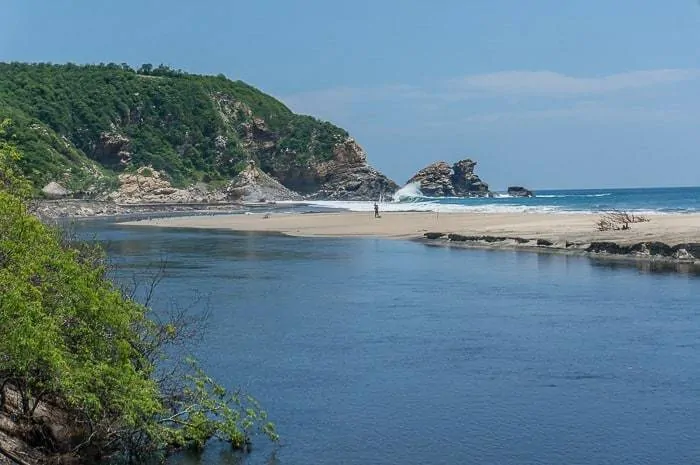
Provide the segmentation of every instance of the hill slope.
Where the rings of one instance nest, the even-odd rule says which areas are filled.
[[[228,181],[246,167],[249,160],[254,160],[264,171],[280,180],[286,187],[306,195],[330,198],[371,198],[396,189],[396,185],[367,164],[365,154],[343,129],[308,116],[296,115],[281,102],[240,81],[232,81],[223,76],[190,75],[164,67],[142,66],[138,71],[116,64],[90,66],[10,63],[0,65],[0,120],[10,118],[13,124],[7,133],[23,153],[22,170],[40,187],[55,180],[74,191],[103,191],[115,188],[116,173],[148,166],[167,174],[174,185],[183,186],[196,182]]]

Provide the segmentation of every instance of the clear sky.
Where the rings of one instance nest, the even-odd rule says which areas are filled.
[[[275,1],[175,0],[3,0],[0,34],[0,61],[38,61],[87,63],[114,62],[165,64],[196,73],[225,74],[232,79],[241,79],[285,101],[293,110],[331,121],[347,129],[367,151],[371,163],[400,183],[426,164],[442,159],[452,161],[468,156],[478,161],[477,172],[496,189],[515,183],[535,188],[552,188],[700,185],[700,3],[696,0],[422,0],[279,0]]]

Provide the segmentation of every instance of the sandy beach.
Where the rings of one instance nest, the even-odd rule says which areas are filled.
[[[628,231],[598,231],[595,224],[600,215],[588,214],[502,213],[450,213],[418,212],[388,212],[375,219],[372,213],[340,212],[335,213],[301,214],[243,214],[219,216],[196,216],[163,218],[123,223],[129,225],[186,228],[225,229],[239,231],[274,232],[295,236],[320,237],[379,237],[403,239],[421,238],[427,232],[514,237],[534,240],[543,239],[554,243],[607,241],[623,244],[659,241],[670,245],[700,242],[700,214],[650,215],[648,222],[632,224]]]

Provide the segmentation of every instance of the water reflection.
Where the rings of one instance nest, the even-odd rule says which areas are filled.
[[[700,264],[686,263],[681,263],[666,261],[630,260],[621,259],[617,260],[608,258],[590,258],[591,265],[598,268],[619,269],[635,269],[641,273],[646,274],[672,274],[679,273],[694,276],[700,276]]]
[[[248,463],[249,456],[243,453],[232,450],[226,445],[222,444],[214,445],[210,443],[204,451],[184,451],[175,455],[167,460],[169,465],[242,465]],[[278,457],[278,451],[274,450],[268,455],[264,461],[264,465],[280,465],[281,463]]]
[[[698,335],[700,331],[696,275],[676,273],[690,267],[646,262],[617,262],[574,256],[427,247],[410,242],[354,239],[309,239],[201,231],[106,227],[98,235],[112,246],[112,258],[134,264],[156,263],[163,254],[175,263],[159,286],[154,301],[159,307],[168,299],[186,305],[195,289],[209,297],[211,322],[205,343],[194,352],[204,368],[222,384],[254,394],[269,412],[285,443],[278,451],[280,462],[359,465],[370,463],[432,464],[487,463],[518,465],[525,463],[578,463],[632,465],[643,463],[683,464],[696,462],[700,427]],[[242,458],[223,443],[214,443],[201,454],[186,454],[173,458],[172,465],[279,464],[273,446],[256,439],[254,452]],[[676,275],[655,275],[671,268]]]

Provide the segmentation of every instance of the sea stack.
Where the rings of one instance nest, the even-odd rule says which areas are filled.
[[[474,172],[476,162],[470,159],[465,159],[457,162],[450,166],[446,161],[441,161],[433,163],[422,169],[406,182],[407,184],[420,182],[420,190],[424,195],[434,197],[483,197],[489,194],[488,184],[482,181]]]

